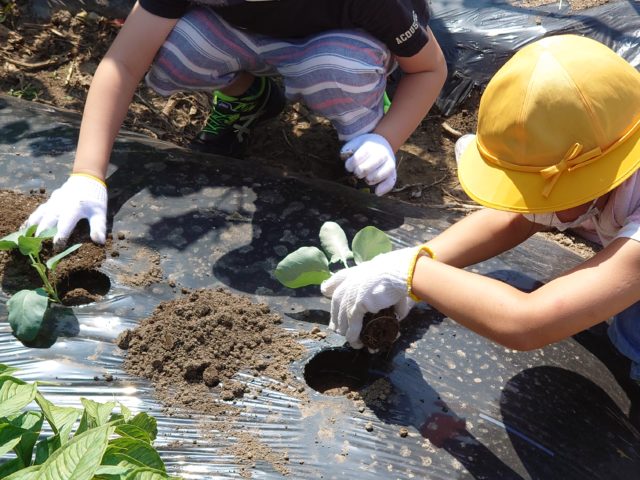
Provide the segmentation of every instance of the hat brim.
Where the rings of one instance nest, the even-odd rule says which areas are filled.
[[[571,208],[588,202],[612,190],[632,175],[640,165],[640,128],[624,142],[608,152],[596,161],[583,167],[563,172],[547,198],[542,195],[546,181],[541,174],[508,170],[485,161],[478,150],[476,142],[471,142],[458,161],[458,176],[462,187],[471,198],[482,205],[500,210],[528,213],[554,212]]]

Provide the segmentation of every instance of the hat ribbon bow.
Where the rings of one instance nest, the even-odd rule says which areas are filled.
[[[539,172],[546,181],[541,195],[547,199],[562,173],[571,171],[589,164],[601,157],[602,151],[600,147],[594,148],[586,152],[582,153],[583,145],[576,141],[569,149],[561,161],[556,164],[540,170]]]

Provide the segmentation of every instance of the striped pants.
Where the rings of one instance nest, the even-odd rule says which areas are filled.
[[[383,115],[383,99],[387,75],[396,64],[386,46],[362,30],[334,30],[300,39],[276,39],[239,30],[231,26],[208,7],[196,7],[189,10],[178,22],[158,53],[146,78],[147,84],[161,95],[169,95],[177,91],[222,89],[234,81],[239,72],[248,72],[258,76],[282,76],[287,100],[301,101],[313,112],[328,119],[336,130],[342,142],[373,130]]]

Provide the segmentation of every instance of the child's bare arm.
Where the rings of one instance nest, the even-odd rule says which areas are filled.
[[[444,84],[447,74],[447,69],[445,59],[438,43],[430,29],[427,29],[429,41],[417,54],[411,57],[396,57],[398,64],[404,74],[399,81],[390,109],[377,126],[374,132],[386,138],[393,150],[397,151],[419,125],[434,103]]]
[[[531,293],[524,293],[502,282],[422,257],[417,263],[413,283],[413,292],[419,297],[466,327],[501,344],[520,350],[528,350],[541,347],[570,336],[605,320],[640,300],[640,243],[630,239],[621,238],[616,240],[592,258]]]
[[[436,254],[438,261],[457,267],[464,267],[472,265],[496,256],[515,247],[540,230],[542,226],[531,222],[520,214],[486,208],[475,212],[457,222],[429,242],[430,247]]]
[[[163,18],[150,14],[136,3],[121,30],[98,67],[91,84],[84,110],[76,156],[73,169],[74,173],[90,174],[102,180],[105,176],[113,143],[123,121],[136,88],[145,73],[151,64],[156,53],[175,24],[177,20]]]

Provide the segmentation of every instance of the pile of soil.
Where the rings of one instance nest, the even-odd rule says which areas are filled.
[[[289,332],[281,327],[281,316],[271,312],[267,305],[253,303],[246,297],[237,295],[223,289],[203,289],[185,293],[181,298],[162,303],[134,329],[125,331],[117,338],[117,345],[128,351],[122,367],[128,372],[151,380],[157,396],[170,413],[181,410],[206,414],[212,423],[217,421],[214,429],[203,427],[203,432],[210,430],[222,431],[237,440],[224,452],[234,456],[242,467],[240,474],[249,477],[250,468],[258,461],[266,461],[282,474],[287,474],[288,455],[275,452],[259,440],[255,434],[241,429],[233,422],[241,410],[233,405],[246,394],[255,398],[262,392],[262,381],[254,386],[234,379],[238,372],[268,380],[268,388],[308,402],[305,385],[293,376],[289,365],[303,356],[305,348],[298,342],[308,334]],[[201,441],[205,443],[209,440],[205,434]],[[212,438],[214,446],[220,441]]]
[[[125,331],[118,337],[117,344],[128,352],[122,367],[128,372],[151,380],[163,401],[170,405],[187,407],[198,412],[215,414],[228,409],[228,405],[219,403],[209,388],[218,392],[221,399],[227,401],[241,398],[248,392],[246,387],[232,378],[239,372],[274,379],[273,389],[293,394],[304,392],[304,385],[294,378],[289,368],[290,364],[302,356],[306,350],[297,340],[299,336],[280,327],[281,316],[271,312],[268,304],[254,304],[246,297],[233,294],[223,289],[193,291],[178,299],[162,303],[134,329]]]

